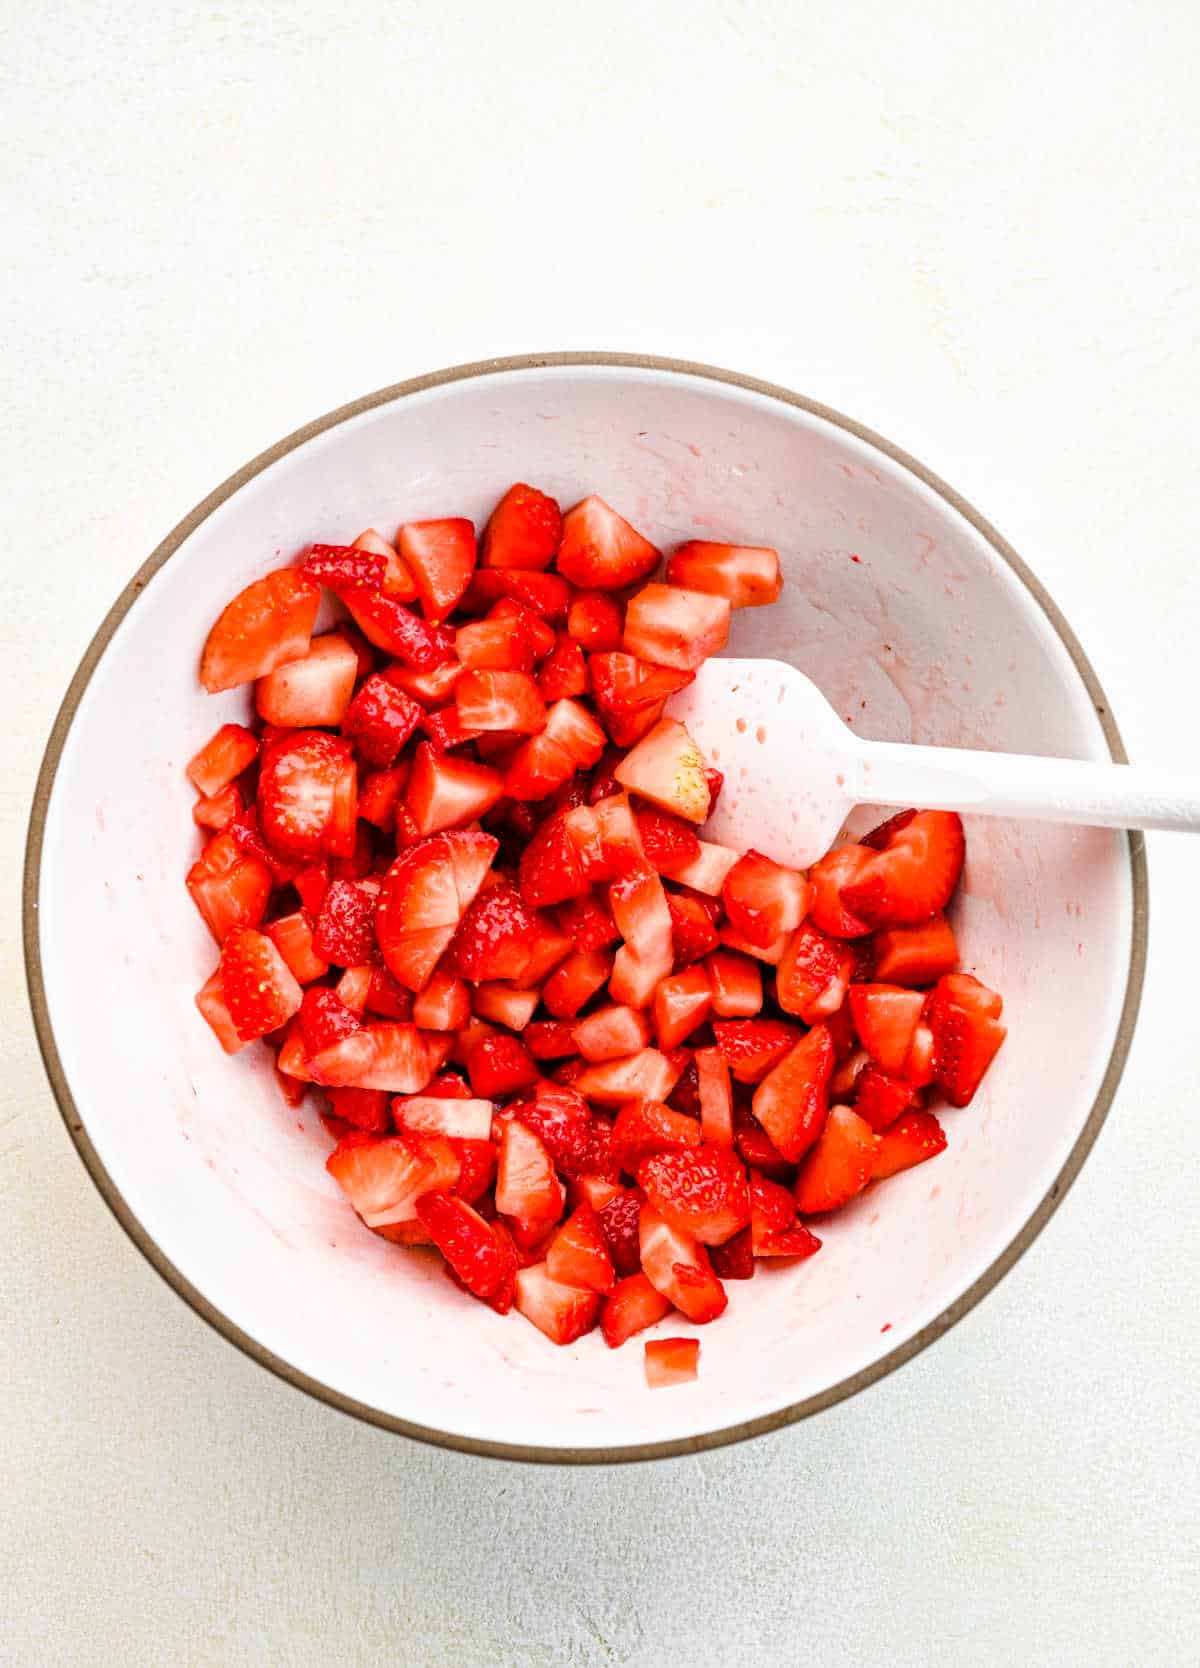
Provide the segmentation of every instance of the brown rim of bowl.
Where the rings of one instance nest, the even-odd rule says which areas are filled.
[[[906,1363],[957,1323],[996,1285],[1034,1241],[1074,1181],[1105,1120],[1125,1064],[1140,1003],[1147,954],[1148,890],[1144,840],[1137,832],[1128,835],[1133,901],[1131,958],[1121,1018],[1102,1084],[1083,1128],[1057,1177],[1015,1238],[968,1289],[917,1334],[868,1367],[816,1395],[771,1414],[695,1437],[612,1448],[538,1448],[459,1437],[389,1415],[334,1391],[268,1351],[209,1303],[167,1258],[135,1218],[103,1166],[83,1126],[60,1061],[45,997],[38,929],[40,867],[46,814],[62,749],[84,691],[115,630],[151,579],[203,520],[255,476],[304,443],[348,419],[411,394],[461,380],[552,367],[613,367],[684,374],[761,394],[813,415],[869,444],[914,475],[962,516],[1012,569],[1041,608],[1069,654],[1087,690],[1115,762],[1128,760],[1104,691],[1073,632],[1044,588],[1008,543],[968,502],[916,460],[871,430],[820,403],[770,383],[705,364],[625,353],[564,352],[491,359],[445,369],[381,389],[311,422],[264,451],[215,490],[172,530],[124,588],[92,639],[70,683],[49,736],[32,804],[23,882],[23,931],[28,986],[39,1046],[62,1117],[85,1167],[114,1216],[154,1269],[198,1315],[245,1354],[288,1383],[348,1415],[422,1441],[481,1456],[529,1462],[591,1464],[639,1461],[701,1452],[769,1432],[819,1412],[864,1389]]]

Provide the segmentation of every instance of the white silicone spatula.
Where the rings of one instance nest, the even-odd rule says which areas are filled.
[[[805,868],[828,850],[850,811],[861,802],[1107,827],[1200,831],[1200,783],[1160,769],[862,740],[845,725],[813,683],[793,666],[770,660],[719,658],[706,661],[689,687],[670,699],[666,712],[683,723],[709,759],[725,774],[726,783],[704,836],[739,849],[757,846],[779,861]]]

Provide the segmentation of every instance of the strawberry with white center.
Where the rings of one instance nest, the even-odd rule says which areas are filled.
[[[626,788],[641,795],[653,804],[694,824],[702,823],[709,815],[710,793],[700,750],[683,725],[674,719],[664,718],[625,756],[615,771],[617,781]]]

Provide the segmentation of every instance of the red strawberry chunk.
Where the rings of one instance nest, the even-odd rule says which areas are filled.
[[[574,1039],[574,1028],[572,1024],[558,1021],[537,1021],[526,1026],[521,1037],[530,1055],[537,1061],[560,1060],[576,1054]]]
[[[751,1018],[761,1011],[763,1000],[762,977],[758,962],[732,950],[714,950],[704,962],[712,996],[712,1013],[720,1018]]]
[[[511,1094],[538,1080],[539,1074],[535,1064],[518,1038],[502,1033],[480,1039],[471,1048],[465,1062],[472,1089],[477,1096],[492,1098]]]
[[[376,965],[367,969],[368,977],[362,1005],[373,1014],[403,1022],[409,1021],[412,1017],[414,999],[412,993],[397,982],[388,970]],[[346,1000],[339,983],[339,995]]]
[[[563,698],[585,695],[590,687],[587,664],[580,646],[564,633],[560,633],[553,649],[540,668],[536,679],[540,694],[547,703]]]
[[[320,598],[319,586],[292,568],[274,571],[244,588],[224,609],[208,634],[202,657],[199,680],[211,694],[260,678],[286,662],[299,659],[307,652]]]
[[[534,571],[490,568],[476,570],[461,601],[461,607],[468,613],[480,615],[502,598],[514,599],[542,619],[551,622],[566,620],[571,593],[569,585],[558,575]]]
[[[761,606],[774,602],[780,594],[782,582],[777,551],[768,547],[747,547],[691,540],[674,552],[668,562],[666,576],[669,584],[725,597],[733,608]]]
[[[625,611],[617,600],[601,591],[580,591],[573,597],[567,617],[567,632],[571,639],[589,652],[603,653],[621,650]]]
[[[632,746],[660,720],[666,699],[694,680],[693,672],[649,665],[623,650],[610,653],[593,653],[588,658],[588,670],[594,701],[599,715],[613,743],[622,748]]]
[[[431,1085],[424,1094],[395,1097],[391,1103],[391,1110],[398,1129],[435,1134],[470,1143],[490,1142],[493,1112],[492,1101],[463,1097],[458,1094],[431,1093]]]
[[[220,966],[223,997],[236,1032],[244,1042],[280,1028],[299,1010],[303,996],[301,988],[277,948],[268,937],[250,928],[235,927],[224,937]]]
[[[729,1067],[719,1047],[697,1049],[695,1056],[702,1135],[705,1142],[712,1145],[730,1147],[734,1143],[733,1114]]]
[[[383,831],[388,831],[394,827],[401,795],[408,778],[407,768],[371,772],[360,782],[358,800],[358,816]]]
[[[196,1006],[213,1031],[224,1052],[231,1055],[246,1045],[246,1041],[241,1037],[225,1002],[221,969],[219,965],[195,997]]]
[[[732,931],[753,945],[766,947],[781,936],[793,934],[807,912],[810,890],[804,875],[751,850],[741,857],[727,875],[722,892],[722,899]]]
[[[309,920],[304,912],[298,911],[269,923],[265,929],[299,984],[306,985],[328,973],[329,963],[315,952],[313,945],[313,931]]]
[[[730,848],[711,842],[699,841],[699,855],[692,862],[671,864],[669,878],[697,893],[715,899],[720,899],[727,875],[739,858],[739,854]],[[705,772],[706,781],[710,773]],[[713,807],[710,800],[710,814]]]
[[[752,1170],[748,1178],[750,1220],[753,1254],[765,1255],[764,1248],[779,1235],[786,1234],[796,1223],[797,1210],[795,1200],[789,1189]]]
[[[700,856],[700,844],[693,825],[680,817],[651,805],[634,804],[633,811],[646,860],[659,874],[669,874],[676,867],[694,862]]]
[[[699,1146],[702,1140],[701,1126],[697,1119],[676,1111],[656,1100],[643,1098],[628,1103],[619,1111],[612,1133],[612,1154],[621,1171],[635,1178],[642,1162],[653,1154],[669,1150],[680,1150]]]
[[[643,1269],[651,1284],[694,1323],[704,1324],[718,1317],[727,1305],[727,1298],[721,1283],[714,1273],[705,1248],[694,1236],[668,1222],[648,1204],[642,1207],[639,1228],[640,1251]]]
[[[267,842],[284,854],[310,858],[321,853],[348,854],[354,850],[356,807],[356,770],[349,743],[317,730],[303,729],[265,750],[260,766],[257,801],[259,827]]]
[[[871,931],[871,925],[850,911],[842,896],[843,887],[853,885],[866,871],[873,860],[871,849],[863,845],[846,845],[828,853],[809,869],[808,878],[811,889],[808,917],[819,929],[829,935],[844,938],[859,937]]]
[[[474,525],[463,517],[407,523],[398,530],[396,547],[414,581],[425,619],[432,622],[442,621],[453,610],[465,591],[476,564]]]
[[[660,981],[654,993],[653,1010],[655,1031],[660,1049],[668,1051],[676,1047],[708,1018],[711,999],[707,976],[701,967],[692,966],[679,973]]]
[[[464,981],[443,968],[438,968],[412,1003],[412,1021],[423,1030],[455,1032],[468,1022],[471,1012],[470,994]]]
[[[540,570],[550,566],[557,552],[562,528],[561,510],[554,499],[524,483],[517,483],[509,488],[492,513],[484,532],[480,561],[483,568]]]
[[[537,1244],[562,1216],[565,1195],[547,1148],[525,1123],[514,1120],[504,1124],[501,1135],[495,1193],[497,1210],[507,1218],[518,1245],[527,1248]]]
[[[757,1083],[788,1054],[800,1039],[799,1029],[782,1021],[759,1019],[713,1021],[713,1031],[717,1045],[729,1063],[733,1077],[741,1083]]]
[[[423,717],[424,711],[420,704],[382,674],[372,674],[364,683],[349,705],[342,723],[343,734],[352,739],[359,754],[368,764],[381,768],[391,766]]]
[[[465,667],[481,670],[510,670],[531,673],[534,663],[533,645],[527,633],[514,629],[511,621],[503,619],[488,619],[459,627],[456,636],[456,652]]]
[[[810,922],[804,922],[794,932],[778,965],[776,977],[776,999],[783,1010],[811,1024],[827,1017],[842,1008],[854,966],[853,955],[844,942],[828,936]]]
[[[448,950],[447,963],[452,971],[472,980],[519,980],[528,965],[539,931],[538,917],[525,904],[516,889],[509,882],[502,882],[479,892],[463,916]]]
[[[918,1098],[908,1081],[886,1074],[875,1064],[869,1064],[858,1074],[855,1086],[854,1111],[878,1133],[886,1130],[914,1106]]]
[[[570,1087],[540,1082],[533,1097],[511,1103],[498,1117],[501,1124],[514,1119],[521,1122],[541,1140],[556,1167],[566,1175],[577,1175],[585,1172],[592,1155],[592,1118],[586,1101]]]
[[[318,915],[313,941],[316,952],[328,962],[346,968],[371,962],[378,954],[375,924],[377,897],[373,885],[335,879],[327,889]]]
[[[965,843],[961,821],[956,812],[919,811],[895,817],[869,837],[871,845],[881,847],[850,883],[841,887],[843,906],[876,928],[919,924],[942,912],[955,891],[963,866]]]
[[[969,1104],[1007,1034],[1006,1027],[979,1010],[963,1007],[943,988],[949,981],[942,979],[929,1000],[928,1023],[933,1039],[933,1078],[953,1105],[962,1107]]]
[[[215,794],[198,799],[193,806],[193,820],[198,826],[219,832],[229,828],[243,811],[244,803],[241,793],[236,783],[230,783]]]
[[[700,591],[689,591],[670,585],[650,583],[637,593],[626,606],[623,649],[650,663],[692,671],[725,646],[728,636],[731,610],[727,598]]]
[[[945,1135],[936,1117],[928,1111],[914,1110],[904,1114],[881,1136],[871,1174],[873,1180],[884,1179],[933,1157],[945,1149],[947,1144]]]
[[[585,1019],[578,1020],[574,1027],[576,1050],[588,1061],[610,1060],[629,1056],[649,1044],[651,1032],[648,1019],[640,1010],[617,1004],[610,1004],[596,1010]]]
[[[802,1165],[794,1190],[798,1210],[802,1215],[817,1214],[839,1208],[862,1189],[871,1178],[877,1158],[881,1140],[864,1120],[847,1107],[837,1106],[831,1109],[824,1129]]]
[[[402,854],[383,879],[376,912],[376,932],[386,965],[399,982],[414,992],[421,989],[449,944],[460,919],[476,895],[499,845],[492,836],[474,833],[446,833],[422,841]]]
[[[516,671],[482,671],[468,668],[455,685],[455,699],[460,721],[466,728],[488,732],[535,734],[546,725],[546,708],[535,683],[528,673]]]
[[[795,1168],[778,1151],[766,1133],[755,1124],[751,1127],[737,1128],[734,1145],[747,1166],[774,1180],[789,1182],[794,1178]]]
[[[631,1337],[651,1326],[671,1312],[672,1302],[655,1288],[643,1273],[635,1272],[618,1281],[604,1303],[600,1322],[605,1342],[612,1348],[618,1347]]]
[[[333,586],[367,641],[415,672],[431,673],[445,662],[454,660],[453,633],[442,626],[422,619],[407,606],[382,590]],[[415,688],[409,688],[408,693],[419,693]]]
[[[564,902],[556,912],[558,924],[580,952],[601,949],[619,941],[621,936],[605,900],[593,894]]]
[[[684,967],[701,959],[719,946],[720,940],[717,928],[713,922],[713,910],[704,906],[710,902],[697,895],[668,892],[666,896],[671,919],[674,960],[676,967]]]
[[[998,1019],[1003,1011],[1003,999],[971,975],[952,973],[942,977],[938,982],[938,995],[968,1011],[992,1019]]]
[[[439,1180],[439,1165],[429,1150],[416,1136],[391,1136],[376,1140],[356,1130],[337,1146],[326,1161],[326,1167],[360,1217],[372,1228],[415,1218],[417,1200]]]
[[[637,1190],[617,1187],[608,1200],[597,1209],[597,1217],[613,1269],[617,1275],[624,1277],[637,1273],[640,1269],[639,1223],[643,1196]]]
[[[855,1030],[863,1046],[880,1067],[890,1075],[903,1076],[915,1033],[924,1005],[922,993],[891,985],[872,983],[851,985],[848,998]]]
[[[644,1367],[646,1382],[649,1388],[667,1387],[695,1380],[698,1375],[700,1344],[698,1339],[678,1337],[667,1339],[647,1341],[644,1346]]]
[[[230,932],[238,927],[258,928],[264,920],[272,887],[272,874],[266,863],[257,856],[244,852],[231,832],[222,832],[209,841],[202,854],[189,870],[186,884],[196,906],[218,943],[223,943]]]
[[[425,835],[460,826],[484,816],[503,796],[504,780],[499,771],[469,761],[436,754],[427,743],[417,746],[404,801],[419,834]]]
[[[358,672],[358,657],[346,638],[336,631],[312,640],[305,656],[282,665],[258,680],[255,690],[256,711],[268,723],[277,727],[334,726],[341,722],[350,702]]]
[[[958,951],[954,934],[944,915],[938,914],[925,923],[882,931],[875,936],[873,977],[883,982],[919,988],[933,984],[944,975],[953,973],[958,964]]]
[[[676,1064],[673,1059],[652,1048],[647,1048],[623,1059],[586,1065],[574,1082],[578,1092],[602,1106],[621,1106],[632,1099],[645,1099],[663,1100],[669,1094],[683,1068],[683,1063]]]
[[[704,771],[704,761],[698,747],[684,726],[674,719],[663,718],[637,743],[616,768],[614,775],[624,787],[641,795],[659,808],[696,824],[704,822],[709,814],[711,797]]]
[[[595,1211],[586,1201],[576,1209],[551,1240],[546,1255],[546,1271],[554,1282],[578,1289],[606,1293],[613,1289],[614,1272],[606,1241]]]
[[[373,1057],[368,1070],[357,1079],[358,1086],[385,1090],[393,1094],[415,1094],[422,1091],[444,1059],[443,1039],[436,1034],[423,1033],[410,1023],[373,1023],[365,1028],[371,1042]]]
[[[561,541],[557,559],[558,570],[564,578],[580,588],[606,591],[619,590],[649,575],[658,566],[660,552],[610,506],[597,496],[591,495],[572,507],[563,518]]]
[[[208,797],[217,795],[257,759],[259,748],[258,739],[242,725],[228,723],[222,725],[189,762],[185,772],[199,794]]]
[[[369,543],[351,545],[313,544],[303,564],[303,573],[306,578],[338,592],[347,589],[378,590],[383,586],[387,575],[387,560],[385,554]]]
[[[607,983],[613,968],[613,956],[605,950],[574,951],[566,957],[546,982],[542,993],[545,1006],[555,1018],[561,1020],[574,1018],[591,997]]]
[[[750,1199],[745,1168],[728,1147],[702,1145],[696,1148],[661,1152],[646,1158],[639,1167],[638,1180],[652,1208],[669,1224],[692,1235],[703,1244],[721,1244],[750,1222]]]
[[[828,1087],[834,1063],[832,1042],[825,1027],[818,1024],[804,1036],[784,1059],[767,1074],[756,1089],[753,1100],[753,1114],[783,1157],[790,1162],[797,1162],[819,1136],[826,1120]]]
[[[485,1301],[493,1300],[507,1284],[511,1289],[517,1275],[516,1260],[510,1244],[506,1244],[486,1221],[463,1199],[438,1192],[427,1192],[416,1200],[417,1217],[460,1280],[473,1295]]]
[[[548,1275],[546,1263],[542,1262],[519,1270],[516,1279],[516,1308],[555,1344],[566,1345],[574,1342],[597,1324],[602,1299],[598,1293],[579,1290],[555,1281]]]
[[[373,1134],[384,1134],[392,1131],[391,1097],[384,1092],[353,1087],[334,1087],[324,1089],[335,1116],[351,1127]]]
[[[523,1032],[540,1002],[540,993],[535,989],[523,990],[507,981],[490,981],[478,984],[471,994],[471,1010],[480,1017],[518,1032]]]
[[[708,1248],[713,1271],[721,1281],[753,1278],[754,1272],[754,1254],[752,1246],[752,1229],[748,1226],[721,1245]]]

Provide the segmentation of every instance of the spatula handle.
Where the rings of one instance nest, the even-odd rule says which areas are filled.
[[[884,743],[865,743],[861,752],[857,799],[862,803],[958,810],[967,813],[1106,827],[1200,831],[1200,781],[1162,768]]]

